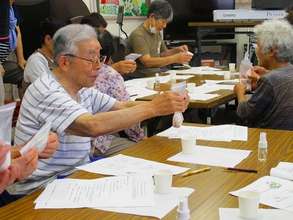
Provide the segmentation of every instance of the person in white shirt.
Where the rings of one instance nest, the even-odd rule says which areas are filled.
[[[27,83],[31,83],[35,81],[39,77],[50,73],[54,66],[53,55],[53,37],[56,31],[60,28],[66,24],[63,23],[55,20],[55,21],[51,19],[46,19],[45,21],[41,23],[41,47],[36,51],[29,57],[24,70],[24,81]]]
[[[166,92],[155,97],[152,101],[146,102],[133,102],[129,101],[123,102],[118,101],[105,94],[101,93],[93,87],[97,76],[97,70],[101,68],[100,53],[101,47],[98,41],[95,30],[88,25],[72,24],[58,30],[54,36],[53,41],[54,60],[57,66],[52,73],[39,78],[28,87],[23,99],[16,128],[15,141],[18,145],[24,143],[34,135],[46,121],[52,122],[52,130],[58,134],[60,146],[52,157],[48,159],[39,160],[38,167],[36,171],[28,178],[20,183],[15,184],[8,189],[11,194],[27,194],[61,174],[63,175],[71,173],[75,167],[89,162],[89,155],[91,147],[90,142],[92,138],[102,135],[116,132],[126,129],[139,122],[156,116],[167,115],[177,112],[184,112],[188,105],[189,99],[186,93],[182,94],[171,92]]]

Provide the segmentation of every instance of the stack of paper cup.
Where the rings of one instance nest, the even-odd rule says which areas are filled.
[[[229,63],[229,69],[230,73],[232,73],[236,72],[236,64],[234,63]]]

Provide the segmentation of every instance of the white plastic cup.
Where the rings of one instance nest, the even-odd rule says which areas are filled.
[[[150,89],[154,89],[154,86],[155,80],[151,79],[152,80],[148,80],[147,83],[147,88]]]
[[[224,73],[224,80],[230,80],[231,78],[231,72],[227,71]]]
[[[161,170],[154,174],[155,192],[161,194],[166,194],[170,192],[172,185],[172,179],[173,175],[171,171],[169,170]]]
[[[183,136],[182,138],[181,136],[181,140],[182,152],[184,154],[191,154],[195,151],[194,150],[196,143],[196,138],[193,136]]]
[[[257,219],[258,215],[259,202],[260,196],[258,192],[250,191],[240,191],[238,196],[239,202],[239,216],[245,219]]]
[[[232,73],[236,72],[236,64],[234,63],[229,63],[229,69],[230,73]]]

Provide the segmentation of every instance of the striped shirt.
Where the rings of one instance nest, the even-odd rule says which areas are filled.
[[[90,137],[82,137],[67,134],[65,131],[72,123],[76,118],[85,113],[90,113],[94,114],[98,112],[105,112],[110,110],[113,106],[116,100],[105,94],[101,93],[97,90],[93,88],[87,88],[81,89],[78,93],[78,98],[79,102],[75,101],[65,90],[59,82],[55,78],[53,74],[49,74],[39,78],[28,87],[23,99],[17,124],[15,134],[15,144],[24,144],[37,132],[46,121],[52,122],[52,130],[58,134],[60,146],[52,157],[48,159],[39,159],[37,170],[30,176],[26,179],[11,186],[8,190],[10,194],[26,194],[53,179],[59,174],[72,171],[77,166],[89,162],[90,142]]]

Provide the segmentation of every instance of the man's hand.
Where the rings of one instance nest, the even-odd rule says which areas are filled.
[[[190,62],[191,58],[192,60],[192,55],[188,54],[185,52],[181,52],[173,55],[174,59],[174,63],[179,63],[181,64]]]
[[[123,60],[112,64],[112,67],[118,72],[123,75],[123,74],[127,74],[131,73],[135,71],[137,66],[136,67],[136,62],[131,60]]]
[[[234,92],[236,95],[238,99],[238,102],[241,102],[246,101],[245,92],[246,94],[246,86],[244,85],[245,84],[239,83],[235,85],[234,88]]]
[[[152,106],[156,115],[167,115],[171,114],[175,112],[183,112],[187,109],[189,101],[189,98],[186,92],[182,95],[172,92],[165,92],[155,97],[150,103]]]
[[[21,180],[27,177],[32,174],[35,169],[37,168],[38,156],[38,151],[35,149],[30,149],[27,153],[22,156],[12,160],[11,168],[10,168],[12,175],[16,177],[18,179],[16,180]]]
[[[50,132],[48,139],[47,145],[44,150],[40,153],[39,152],[39,157],[42,158],[46,159],[51,157],[56,151],[56,150],[59,146],[59,144],[58,137],[56,133]]]
[[[268,70],[260,66],[254,66],[249,72],[248,77],[251,81],[251,84],[252,90],[255,90],[257,86],[257,83],[261,76],[267,73],[268,71]]]
[[[188,52],[188,46],[186,45],[182,45],[178,47],[176,47],[176,50],[179,52]]]

